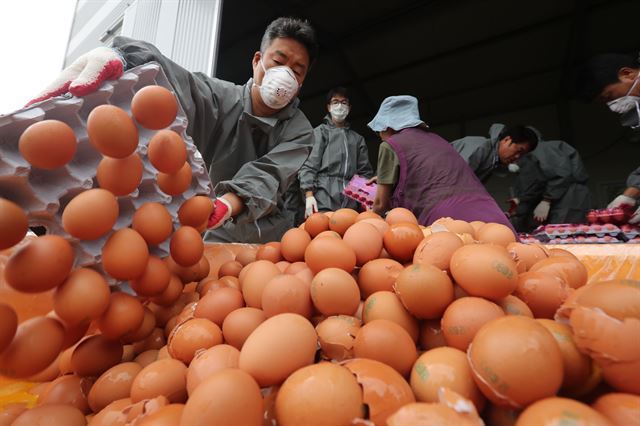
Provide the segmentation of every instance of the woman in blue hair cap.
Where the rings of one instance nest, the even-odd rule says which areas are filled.
[[[417,100],[414,96],[390,96],[383,101],[377,114],[368,125],[383,140],[379,150],[377,179],[378,188],[373,210],[382,215],[391,208],[403,207],[412,211],[421,225],[429,225],[441,217],[449,217],[461,220],[501,223],[513,229],[506,216],[476,176],[474,172],[451,144],[430,130],[426,124],[420,119]]]

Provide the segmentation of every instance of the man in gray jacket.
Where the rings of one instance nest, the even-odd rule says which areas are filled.
[[[328,113],[324,118],[324,122],[314,129],[315,143],[308,159],[304,164],[299,173],[300,185],[306,196],[305,218],[318,211],[334,211],[341,208],[359,209],[359,203],[345,196],[342,192],[352,177],[357,174],[369,178],[373,177],[373,172],[364,138],[359,134],[351,129],[346,119],[350,111],[351,105],[346,89],[342,87],[333,88],[328,94],[326,106]]]
[[[540,140],[536,149],[518,161],[519,171],[514,183],[514,201],[517,205],[515,214],[511,219],[517,230],[523,232],[529,231],[542,223],[581,223],[585,221],[586,215],[591,206],[591,195],[587,185],[588,175],[578,151],[566,142],[557,140],[545,141],[537,131]]]
[[[502,165],[506,166],[516,161],[529,152],[535,149],[538,139],[533,131],[521,125],[507,127],[502,124],[493,124],[489,130],[489,137],[479,136],[469,136],[453,141],[453,146],[469,165],[481,181],[486,181],[491,175],[495,169]]]
[[[189,121],[187,132],[193,139],[208,166],[216,198],[214,212],[209,220],[209,230],[204,238],[209,241],[257,243],[277,240],[302,217],[303,202],[297,178],[298,171],[307,158],[313,145],[313,128],[299,107],[298,92],[318,52],[315,32],[308,22],[290,18],[278,18],[268,26],[263,36],[260,48],[252,57],[253,77],[243,86],[210,77],[201,73],[191,73],[164,56],[152,44],[116,36],[112,48],[100,47],[80,57],[55,80],[36,101],[70,91],[74,95],[83,96],[97,89],[104,80],[118,78],[123,70],[152,61],[158,61],[171,82]]]

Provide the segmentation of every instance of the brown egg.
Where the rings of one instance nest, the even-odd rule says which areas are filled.
[[[33,166],[42,169],[51,170],[64,166],[71,161],[75,154],[77,147],[77,140],[72,128],[64,122],[56,120],[44,120],[35,123],[26,128],[19,139],[18,146],[21,155]]]
[[[184,267],[180,265],[170,256],[163,259],[172,274],[178,276],[183,284],[188,284],[205,278],[204,273],[208,262],[204,256],[195,264],[188,267]]]
[[[169,284],[165,290],[159,295],[152,298],[151,297],[151,301],[159,305],[164,306],[168,306],[172,304],[179,298],[182,293],[184,287],[181,281],[176,275],[172,274],[170,279]]]
[[[239,360],[239,367],[250,374],[258,383],[262,387],[280,384],[293,372],[302,367],[313,363],[317,344],[317,336],[313,325],[305,318],[297,314],[285,313],[269,318],[259,325],[247,339],[242,347]]]
[[[362,223],[353,224],[344,234],[343,240],[347,245],[351,247],[356,255],[356,265],[361,266],[370,261],[378,258],[383,246],[383,238],[372,224],[362,222]]]
[[[494,303],[484,299],[475,297],[463,297],[450,304],[445,311],[441,321],[442,331],[448,346],[458,349],[462,351],[466,351],[479,329],[485,324],[494,319],[499,318],[505,315],[501,307]]]
[[[128,409],[132,403],[130,398],[123,398],[113,402],[95,414],[89,422],[90,426],[101,426],[120,425],[126,423],[126,417],[123,413],[123,410]]]
[[[422,263],[432,265],[442,270],[449,270],[450,262],[452,256],[455,251],[464,245],[461,239],[455,234],[451,232],[437,232],[426,237],[417,245],[413,258],[413,263]]]
[[[324,357],[331,360],[340,361],[354,357],[354,348],[355,337],[362,324],[361,320],[352,316],[339,315],[329,317],[321,321],[316,327],[318,338],[322,351]]]
[[[281,273],[285,273],[286,270],[291,263],[283,260],[284,261],[280,261],[275,264],[281,272]]]
[[[223,323],[222,328],[224,339],[228,344],[240,349],[241,349],[244,343],[249,336],[260,324],[266,320],[266,314],[261,310],[256,308],[246,307],[235,310],[227,315]]]
[[[446,308],[454,299],[454,292],[453,285],[447,273],[429,264],[415,264],[404,269],[398,276],[394,288],[396,293],[407,310],[415,317],[421,319],[435,319],[441,317]]]
[[[74,237],[84,240],[94,240],[104,235],[112,229],[119,215],[119,208],[117,200],[111,192],[105,189],[96,188],[82,192],[73,198],[64,209],[62,216],[62,223],[65,230]]]
[[[407,404],[387,418],[387,426],[400,426],[420,424],[431,425],[477,426],[483,424],[478,415],[473,408],[473,404],[467,400],[460,398],[459,402],[450,404],[436,403],[426,403],[420,402]],[[448,389],[442,388],[443,392],[454,393]]]
[[[602,365],[602,376],[607,383],[614,389],[621,392],[640,394],[640,361],[637,360],[632,362],[616,362],[609,364]]]
[[[527,272],[535,263],[548,257],[548,255],[541,245],[533,244],[525,244],[514,242],[507,245],[507,250],[515,256],[516,263],[517,263],[519,272]]]
[[[4,275],[7,283],[16,290],[26,293],[32,293],[43,292],[56,287],[64,282],[71,270],[74,260],[74,251],[70,244],[62,237],[51,235],[46,235],[30,241],[25,245],[13,252],[6,265]]]
[[[364,324],[357,333],[354,346],[354,353],[357,358],[365,358],[377,360],[390,366],[404,376],[408,376],[412,366],[417,358],[417,353],[414,341],[410,335],[401,327],[395,323],[387,320],[373,320]]]
[[[127,362],[116,365],[103,373],[92,386],[88,396],[88,404],[94,412],[98,412],[113,402],[120,399],[129,397],[130,392],[133,381],[143,367],[139,364],[135,362]]]
[[[238,368],[238,364],[240,352],[235,347],[225,344],[221,344],[202,351],[198,351],[188,368],[186,385],[188,394],[192,395],[196,388],[209,377],[217,372],[227,368]]]
[[[558,248],[554,248],[550,249],[546,249],[544,250],[548,253],[549,257],[569,257],[575,260],[579,260],[575,255],[567,250],[562,249]]]
[[[355,210],[344,208],[336,211],[330,218],[329,225],[329,229],[336,232],[341,235],[344,235],[348,228],[355,223],[358,214]]]
[[[363,319],[364,323],[379,319],[384,319],[394,322],[406,330],[413,340],[417,341],[419,333],[418,321],[408,312],[396,294],[392,292],[384,291],[380,291],[373,294],[366,299],[364,303],[363,314]]]
[[[178,172],[172,174],[168,174],[160,172],[157,175],[157,183],[160,190],[168,195],[175,196],[180,195],[190,187],[192,180],[192,170],[189,163],[185,162]]]
[[[133,116],[137,122],[147,129],[156,130],[164,128],[172,124],[176,117],[178,110],[178,103],[174,94],[169,90],[161,86],[155,85],[150,85],[142,88],[136,92],[131,101],[131,111]]]
[[[488,425],[495,426],[515,426],[518,417],[521,411],[507,406],[497,406],[493,404],[488,404],[486,410],[483,415]]]
[[[76,344],[82,338],[85,336],[91,324],[92,324],[90,320],[86,320],[77,324],[70,324],[64,321],[52,311],[47,314],[47,317],[56,319],[62,324],[64,328],[65,336],[63,342],[63,349],[66,349]]]
[[[119,363],[122,358],[123,352],[122,344],[116,341],[109,340],[103,335],[97,334],[85,338],[73,349],[70,361],[70,367],[78,376],[98,376],[110,368]]]
[[[160,408],[152,413],[146,414],[141,418],[140,422],[135,424],[141,426],[173,426],[179,424],[184,410],[184,404],[170,404]]]
[[[53,295],[53,306],[57,315],[68,324],[75,325],[93,319],[99,318],[106,310],[109,304],[110,298],[110,288],[103,276],[94,270],[86,268],[80,268],[73,271],[64,282],[55,291]]]
[[[256,260],[267,260],[275,264],[276,263],[282,260],[281,243],[277,242],[270,242],[259,247],[256,253]]]
[[[227,315],[237,309],[244,307],[244,302],[242,294],[237,288],[225,287],[206,293],[198,303],[194,313],[195,318],[205,318],[213,322],[220,327],[221,327]]]
[[[133,402],[122,410],[121,413],[124,417],[122,421],[127,425],[138,424],[146,417],[157,412],[163,407],[169,405],[169,400],[164,396],[158,396],[154,398],[146,399],[137,402]]]
[[[51,382],[43,393],[38,399],[38,405],[59,404],[63,404],[75,407],[86,414],[91,412],[87,399],[87,395],[93,383],[93,379],[89,380],[73,375],[65,375],[59,377]]]
[[[501,247],[488,244],[477,244],[475,245],[466,245],[456,250],[451,259],[450,269],[453,277],[458,285],[471,295],[482,297],[492,300],[500,300],[513,292],[517,286],[517,268],[515,263],[509,256],[507,251]]]
[[[411,389],[407,381],[392,368],[378,361],[367,359],[357,359],[348,361],[342,364],[355,375],[358,382],[363,389],[363,402],[368,408],[368,419],[377,425],[385,425],[387,417],[404,405],[415,402],[415,398]]]
[[[178,211],[178,217],[182,225],[196,228],[207,221],[213,209],[213,200],[206,196],[194,196],[183,203]]]
[[[636,426],[640,425],[640,396],[636,395],[621,393],[608,393],[598,398],[592,405],[593,408],[608,419],[613,425],[623,425]]]
[[[133,361],[139,364],[143,368],[150,364],[158,359],[158,349],[150,349],[140,353],[135,357]]]
[[[151,202],[144,203],[134,214],[132,221],[132,228],[139,233],[148,244],[155,245],[164,241],[170,236],[173,231],[173,226],[172,219],[165,207],[159,203]]]
[[[154,328],[150,334],[142,340],[135,343],[134,346],[136,353],[140,353],[145,351],[154,349],[158,350],[166,345],[166,340],[163,329],[159,328]]]
[[[128,343],[135,343],[141,341],[149,336],[156,328],[156,318],[154,314],[148,307],[144,307],[144,315],[143,320],[140,326],[135,331],[126,334],[122,337],[122,341]]]
[[[441,327],[440,320],[429,320],[427,321],[422,321],[420,328],[419,345],[423,350],[428,350],[447,345]]]
[[[567,298],[569,294],[570,290],[567,284],[556,276],[549,273],[533,272],[527,272],[519,275],[517,281],[518,285],[514,294],[527,304],[536,318],[545,318],[552,319],[558,309]]]
[[[520,426],[559,425],[570,424],[596,426],[611,426],[609,420],[597,411],[582,403],[568,398],[550,397],[536,402],[528,406],[519,417],[516,424]]]
[[[397,261],[390,259],[375,259],[364,264],[360,270],[358,276],[358,282],[362,297],[366,298],[378,291],[393,291],[393,287],[399,274],[403,271],[404,267]]]
[[[440,347],[423,353],[416,361],[411,371],[410,383],[417,400],[423,402],[439,402],[438,391],[442,386],[448,388],[473,402],[477,411],[482,411],[486,400],[475,383],[471,369],[467,360],[466,353],[458,349],[447,347]]]
[[[116,339],[120,338],[126,334],[136,331],[142,324],[144,317],[144,309],[139,300],[134,297],[122,292],[116,292],[111,294],[108,308],[98,321],[98,325],[103,335],[108,338],[112,339]]]
[[[359,305],[360,299],[360,292],[357,284],[354,278],[349,273],[337,268],[326,268],[316,274],[312,281],[310,289],[311,298],[315,307],[324,315],[353,315],[356,311]]]
[[[440,224],[446,228],[449,232],[457,234],[469,234],[474,238],[476,232],[474,227],[469,223],[465,221],[461,220],[456,220],[449,218],[444,218],[436,221],[431,225]]]
[[[342,269],[349,273],[353,270],[356,264],[356,256],[353,250],[343,241],[331,238],[322,238],[314,240],[310,243],[305,251],[305,261],[310,269],[315,274],[326,268],[337,268]]]
[[[108,157],[104,157],[100,162],[97,169],[96,176],[100,188],[107,190],[117,196],[122,196],[127,195],[136,190],[141,181],[143,170],[143,164],[138,154],[134,153],[132,155],[121,159]]]
[[[321,363],[302,368],[288,377],[278,392],[276,398],[276,410],[277,424],[283,426],[295,426],[304,425],[308,426],[325,425],[347,425],[356,424],[357,420],[364,418],[362,391],[353,373],[345,367],[330,363]]]
[[[186,364],[190,363],[198,350],[210,348],[223,342],[222,332],[219,326],[207,319],[203,318],[193,318],[178,324],[174,329],[169,337],[167,345],[169,353],[172,358],[180,360]]]
[[[515,408],[523,407],[543,398],[555,395],[561,386],[563,378],[563,361],[561,351],[550,332],[533,319],[521,316],[505,316],[486,323],[476,334],[468,351],[468,358],[477,384],[484,395],[495,404],[511,406]]]
[[[136,402],[162,395],[166,397],[172,402],[183,402],[187,400],[186,381],[187,367],[180,361],[173,359],[160,359],[145,367],[137,374],[133,381],[131,388],[131,401]]]
[[[24,211],[16,204],[3,198],[0,198],[0,251],[9,248],[22,241],[28,230],[28,220]]]
[[[160,130],[153,136],[149,142],[147,154],[150,162],[158,171],[170,175],[175,174],[184,166],[187,159],[187,154],[185,142],[179,134],[171,130]],[[214,206],[210,201],[209,211]],[[204,223],[204,220],[198,223],[198,225]]]
[[[310,292],[310,286],[295,276],[282,274],[284,275],[278,275],[269,280],[263,289],[261,306],[267,318],[283,313],[295,313],[310,319],[313,308]]]
[[[147,244],[140,234],[129,228],[123,228],[112,234],[107,240],[102,250],[102,261],[104,269],[111,276],[119,280],[133,280],[139,278],[144,272],[147,266],[149,255],[149,250]]]
[[[0,353],[2,353],[10,344],[16,332],[18,324],[18,318],[13,308],[9,305],[4,303],[0,303]]]
[[[260,389],[253,378],[245,372],[237,369],[229,368],[215,373],[202,382],[189,398],[185,406],[181,420],[181,424],[186,425],[262,425],[263,413],[263,402]]]
[[[374,212],[369,210],[370,211],[365,211],[358,214],[356,218],[356,222],[357,222],[368,219],[373,219],[384,220],[380,215]]]
[[[138,279],[131,281],[131,287],[139,296],[148,297],[159,295],[167,289],[171,278],[171,274],[165,262],[155,256],[150,255],[145,269],[143,273]]]
[[[246,249],[242,249],[237,255],[235,260],[242,264],[244,266],[248,265],[256,260],[255,258],[257,251],[257,249],[253,249],[247,248]]]
[[[533,313],[527,304],[519,298],[512,295],[510,295],[502,299],[496,303],[502,308],[506,315],[520,315],[532,318],[534,317]]]
[[[304,230],[313,238],[322,232],[329,230],[329,218],[322,213],[314,213],[308,218],[306,220],[304,224],[305,226]]]
[[[551,257],[542,260],[534,264],[529,270],[531,272],[541,272],[554,275],[561,279],[572,288],[576,289],[586,284],[588,279],[588,273],[586,267],[579,261],[570,257],[562,256],[560,257]]]
[[[342,238],[337,232],[329,230],[321,232],[317,235],[316,236],[314,239],[324,238],[327,237],[339,239],[343,239]]]
[[[538,319],[537,321],[547,329],[552,335],[556,341],[562,354],[564,366],[564,377],[562,385],[562,390],[570,394],[572,394],[582,389],[586,383],[590,379],[592,368],[592,360],[586,355],[581,353],[576,346],[569,326],[547,319]]]
[[[388,211],[385,217],[385,221],[390,225],[406,222],[407,223],[413,223],[417,225],[418,221],[415,216],[410,210],[403,208],[395,208],[389,211]]]
[[[23,322],[18,326],[14,337],[10,344],[0,355],[0,374],[14,378],[25,378],[41,371],[48,367],[58,356],[62,348],[64,337],[64,327],[60,322],[54,319],[45,317],[35,317]]]
[[[388,230],[390,225],[381,218],[371,218],[369,219],[365,219],[360,222],[365,223],[367,223],[374,226],[383,237],[385,233]]]
[[[311,238],[306,231],[296,228],[294,228],[287,231],[283,236],[281,240],[281,252],[283,258],[290,262],[304,261],[304,253],[311,240]]]
[[[87,131],[89,140],[94,147],[103,155],[115,158],[124,158],[130,156],[136,149],[138,145],[138,132],[137,128],[127,112],[113,105],[104,104],[96,107],[92,110],[87,119]]]
[[[267,282],[275,276],[280,275],[280,271],[272,262],[265,260],[258,260],[244,268],[249,268],[244,276],[240,281],[243,295],[246,305],[251,307],[262,308],[262,293]]]
[[[201,235],[196,229],[189,226],[182,226],[176,230],[171,238],[170,249],[172,258],[180,265],[184,267],[188,267],[194,265],[199,262],[204,252],[204,244]]]
[[[394,259],[400,262],[406,262],[412,259],[415,251],[417,247],[424,238],[424,236],[418,225],[411,223],[394,223],[384,235],[384,248]]]
[[[21,414],[10,424],[13,426],[32,426],[36,425],[59,426],[83,426],[87,424],[84,414],[78,409],[72,406],[64,404],[48,404],[28,409]]]
[[[487,223],[478,229],[476,233],[476,238],[479,242],[497,244],[506,247],[508,244],[516,242],[516,237],[512,229],[503,224],[493,223]]]

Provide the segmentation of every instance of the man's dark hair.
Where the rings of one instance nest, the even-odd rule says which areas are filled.
[[[576,69],[575,97],[586,102],[594,100],[603,90],[608,85],[619,81],[618,71],[624,67],[635,68],[639,68],[640,64],[633,56],[629,55],[610,53],[597,55],[593,57]]]
[[[500,133],[498,137],[498,141],[499,141],[507,137],[511,137],[512,142],[518,144],[529,144],[530,148],[529,151],[533,151],[537,147],[538,141],[538,137],[534,131],[522,125],[514,125],[505,127]]]
[[[270,23],[266,29],[262,38],[260,49],[262,53],[270,46],[274,39],[279,38],[290,38],[295,40],[302,44],[306,49],[309,56],[310,64],[313,64],[318,54],[318,45],[315,31],[308,21],[289,17],[280,17]]]
[[[336,87],[331,89],[328,93],[326,97],[326,104],[329,104],[331,100],[334,96],[341,96],[346,98],[350,100],[347,89],[344,87]]]

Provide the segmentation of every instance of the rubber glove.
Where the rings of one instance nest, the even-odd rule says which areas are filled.
[[[618,195],[613,201],[608,204],[607,208],[610,209],[618,207],[633,207],[636,205],[636,201],[634,198],[624,195]]]
[[[509,204],[510,205],[507,213],[509,217],[515,215],[516,209],[520,202],[520,200],[519,199],[514,197],[515,198],[511,198],[508,200],[507,201]]]
[[[64,69],[56,79],[36,98],[30,101],[26,106],[69,92],[76,96],[84,96],[97,90],[104,81],[117,79],[122,75],[124,66],[124,60],[118,52],[111,48],[102,46],[94,49],[77,58],[71,65]]]
[[[543,200],[538,204],[534,210],[533,215],[535,220],[542,222],[546,221],[548,217],[550,208],[550,202],[546,200]]]
[[[225,222],[229,220],[232,214],[232,209],[231,205],[228,201],[223,198],[217,198],[214,203],[214,209],[210,216],[208,220],[207,228],[211,230],[216,229],[222,226]]]
[[[318,212],[318,209],[317,202],[314,196],[307,196],[306,199],[305,214],[305,218],[307,218],[313,214]]]

